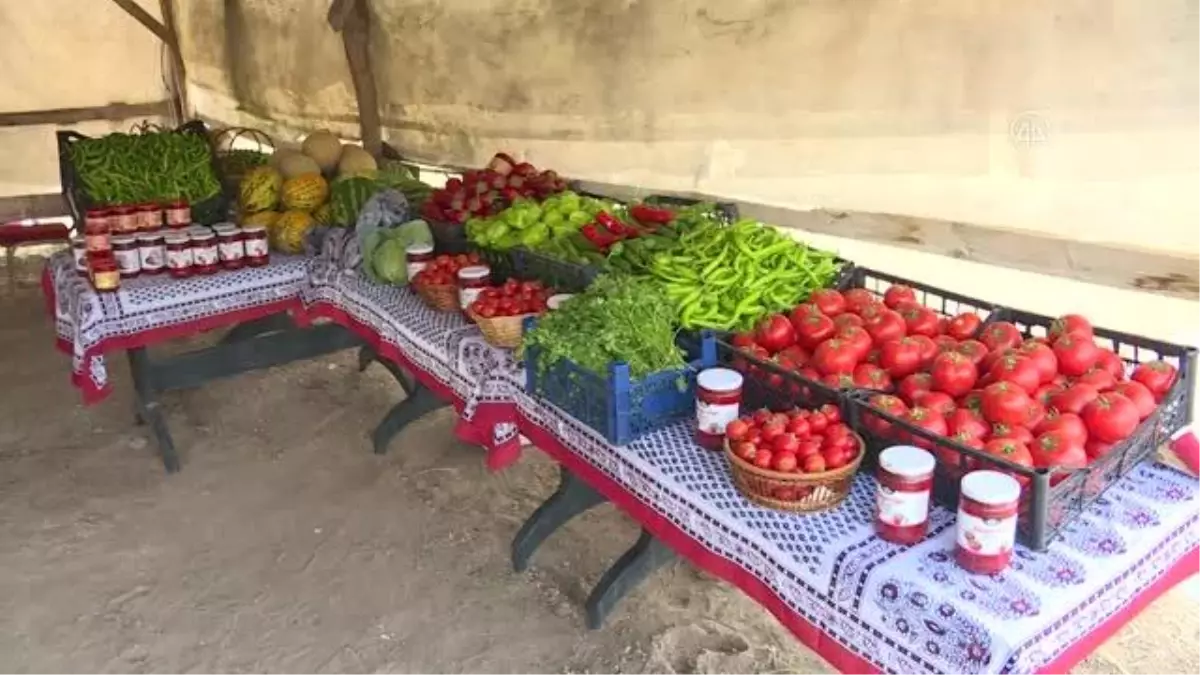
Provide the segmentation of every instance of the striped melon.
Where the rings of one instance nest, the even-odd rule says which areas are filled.
[[[268,166],[260,166],[252,169],[245,174],[239,185],[239,201],[242,208],[245,212],[250,213],[272,209],[278,204],[280,191],[283,179],[279,172]]]
[[[291,210],[283,213],[276,221],[271,231],[272,237],[272,244],[279,250],[289,253],[303,253],[306,239],[309,231],[316,225],[312,215],[304,211],[296,210]]]
[[[284,181],[281,190],[283,204],[285,209],[310,212],[316,209],[325,202],[329,194],[329,185],[319,173],[309,173]]]

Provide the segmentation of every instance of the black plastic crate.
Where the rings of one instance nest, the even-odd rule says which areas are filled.
[[[471,248],[465,232],[465,225],[443,221],[429,220],[428,222],[433,239],[436,253],[456,255],[468,253]]]
[[[743,414],[763,408],[778,412],[794,408],[811,409],[828,404],[838,405],[844,419],[850,420],[849,398],[850,392],[829,387],[785,370],[774,363],[753,357],[722,340],[717,340],[718,362],[743,374],[744,380],[741,406]],[[699,338],[689,338],[694,341]]]
[[[972,312],[977,314],[986,322],[992,314],[1000,308],[997,304],[876,270],[860,266],[853,266],[840,276],[836,288],[844,292],[852,289],[861,288],[870,291],[881,299],[888,288],[894,285],[905,285],[913,288],[918,302],[945,317],[952,317],[965,312]]]
[[[559,259],[530,249],[521,248],[514,251],[516,258],[517,276],[523,279],[534,279],[543,282],[546,286],[561,292],[579,293],[586,289],[603,271],[600,267],[589,265],[582,265]]]
[[[72,130],[56,131],[56,137],[62,192],[71,216],[78,227],[82,227],[86,211],[96,205],[87,193],[70,157],[69,150],[72,144],[90,137]],[[200,202],[190,204],[192,219],[195,223],[209,225],[228,219],[230,214],[230,202],[223,189],[224,183],[216,148],[205,124],[200,120],[193,120],[175,128],[174,133],[201,135],[208,145],[210,154],[210,164],[218,183],[222,188],[216,195]]]
[[[521,279],[518,253],[516,249],[501,250],[483,247],[468,243],[467,251],[477,253],[482,261],[489,266],[493,283],[502,283],[511,278]]]
[[[1136,364],[1161,358],[1178,367],[1177,381],[1153,414],[1141,423],[1130,437],[1116,446],[1105,456],[1082,469],[1055,472],[1014,465],[946,438],[926,433],[899,419],[871,408],[867,399],[876,392],[857,391],[851,398],[851,423],[874,452],[898,443],[913,443],[930,448],[940,459],[935,475],[934,498],[948,509],[956,509],[959,495],[959,480],[968,470],[989,469],[1010,473],[1025,483],[1018,526],[1018,541],[1035,550],[1045,549],[1068,523],[1078,516],[1108,488],[1138,464],[1153,457],[1173,432],[1190,422],[1192,391],[1196,357],[1195,349],[1096,328],[1096,343],[1118,352],[1131,371]],[[1052,318],[1002,307],[993,313],[990,322],[1011,321],[1029,338],[1047,335]]]

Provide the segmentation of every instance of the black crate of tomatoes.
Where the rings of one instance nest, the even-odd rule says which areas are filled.
[[[892,386],[876,392],[858,391],[851,397],[852,420],[874,450],[898,443],[909,443],[932,450],[939,461],[933,490],[938,501],[951,509],[957,504],[959,481],[964,472],[979,469],[1000,470],[1014,475],[1023,486],[1018,540],[1034,549],[1044,549],[1067,523],[1138,463],[1153,455],[1173,431],[1187,423],[1190,412],[1190,380],[1196,352],[1187,348],[1095,328],[1083,317],[1071,314],[1057,319],[1001,308],[985,324],[976,339],[946,341],[933,359],[917,358],[888,373]]]

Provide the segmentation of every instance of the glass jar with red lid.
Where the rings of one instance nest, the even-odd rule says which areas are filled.
[[[434,249],[432,245],[421,243],[416,243],[406,247],[406,263],[407,279],[411,281],[418,273],[427,267],[430,262],[434,259]]]
[[[166,252],[166,265],[168,273],[175,278],[186,278],[192,274],[192,245],[190,237],[186,232],[173,230],[167,232],[164,237]]]
[[[164,271],[166,263],[166,253],[163,235],[159,232],[143,232],[137,236],[140,256],[141,269],[142,273],[151,275],[158,274]]]
[[[89,220],[85,222],[84,232],[85,246],[87,252],[91,254],[111,251],[111,232],[108,220]]]
[[[696,417],[695,440],[701,446],[710,450],[720,450],[724,443],[726,425],[740,415],[740,404],[742,397],[744,377],[735,370],[723,368],[710,368],[700,372],[697,376],[696,399]]]
[[[464,312],[490,284],[490,278],[491,272],[489,267],[485,265],[471,265],[459,269],[457,273],[457,279],[459,302],[460,307]]]
[[[219,257],[216,236],[212,231],[205,228],[198,228],[190,233],[190,238],[192,245],[193,268],[196,273],[203,274],[213,274],[219,270]]]
[[[138,222],[140,231],[156,231],[162,227],[162,209],[156,204],[148,203],[137,206],[137,210]]]
[[[878,484],[875,517],[875,530],[880,538],[898,544],[911,545],[922,541],[927,533],[930,499],[936,462],[932,453],[917,447],[904,445],[886,448],[879,454],[879,465],[876,475]]]
[[[112,250],[117,263],[120,274],[123,279],[129,279],[138,276],[141,270],[139,241],[134,235],[122,234],[111,237]]]
[[[191,223],[191,216],[189,204],[183,200],[175,200],[164,205],[163,210],[164,220],[167,227],[174,229],[187,228]]]
[[[88,263],[91,283],[97,292],[113,292],[119,289],[121,277],[116,259],[110,250],[89,255]]]
[[[956,560],[960,567],[972,573],[995,574],[1007,568],[1010,562],[1016,534],[1021,488],[1019,482],[1010,475],[996,471],[981,470],[969,473],[962,478],[956,528]]]
[[[217,238],[219,262],[223,269],[234,270],[242,268],[244,264],[244,248],[241,230],[230,223],[213,227]]]
[[[269,249],[266,228],[261,225],[249,225],[242,227],[243,237],[243,245],[247,264],[253,268],[269,264]]]
[[[110,232],[113,226],[113,210],[108,208],[94,208],[86,210],[84,221],[85,229],[88,224],[109,228]]]
[[[132,234],[138,232],[140,223],[138,211],[135,207],[127,206],[122,206],[111,209],[110,214],[110,222],[112,232],[120,234]]]

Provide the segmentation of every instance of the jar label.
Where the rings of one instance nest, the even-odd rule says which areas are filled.
[[[136,273],[141,270],[141,265],[139,249],[122,249],[115,251],[114,256],[117,262],[119,271],[124,274]]]
[[[699,430],[712,435],[723,435],[727,425],[738,417],[740,405],[736,403],[713,404],[697,399],[696,404],[696,410],[697,426]]]
[[[160,245],[148,245],[140,248],[140,260],[142,268],[152,270],[161,268],[165,263],[165,254],[164,247]]]
[[[242,241],[234,241],[230,242],[221,242],[218,246],[220,259],[224,261],[229,261],[240,260],[243,256],[244,250]]]
[[[260,238],[252,238],[246,240],[244,243],[245,254],[249,257],[263,257],[268,255],[268,247],[266,239]]]
[[[907,527],[922,524],[928,519],[930,496],[929,490],[913,491],[897,491],[880,484],[877,491],[877,517],[883,524],[899,527]]]
[[[479,296],[482,292],[483,288],[460,288],[459,291],[460,307],[465,311]]]
[[[1003,518],[980,518],[966,512],[960,508],[958,513],[956,541],[958,547],[976,555],[993,556],[1010,552],[1014,546],[1017,522],[1016,514]]]
[[[190,213],[188,209],[184,208],[171,208],[166,211],[166,220],[169,225],[174,226],[186,225],[190,223]]]
[[[183,269],[192,266],[192,249],[188,248],[183,248],[176,250],[168,249],[167,254],[167,266],[172,269]]]
[[[202,246],[196,246],[192,249],[193,253],[194,264],[204,266],[217,264],[218,258],[217,247],[212,245]]]
[[[429,263],[422,261],[409,261],[406,266],[407,274],[407,279],[411,281],[416,275],[427,267]]]

